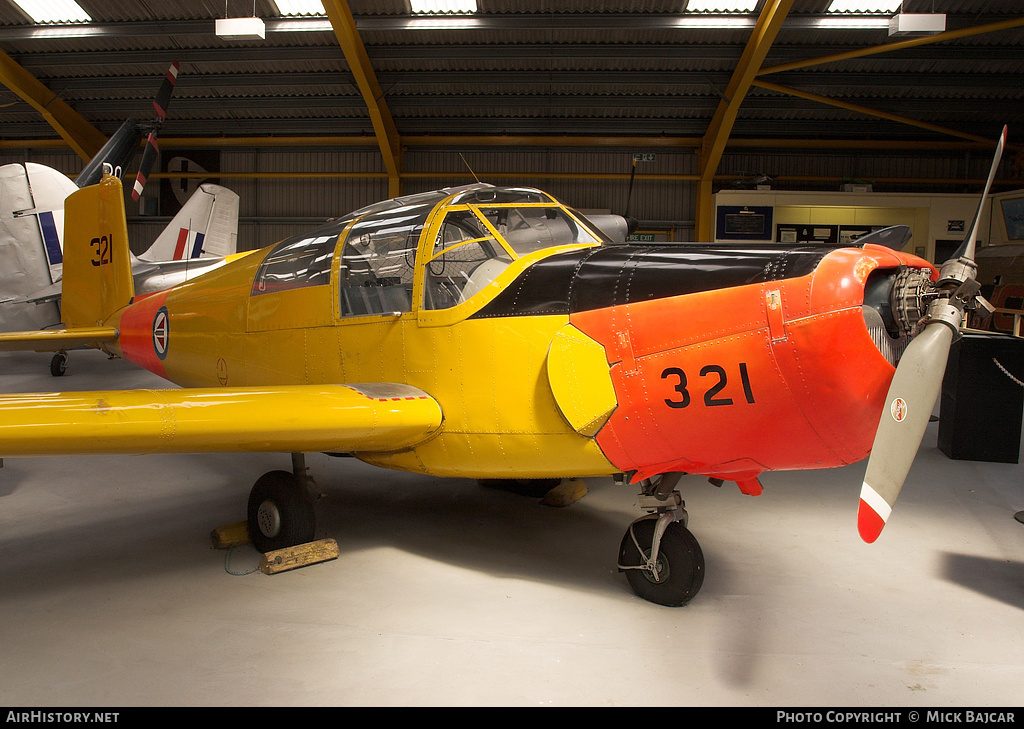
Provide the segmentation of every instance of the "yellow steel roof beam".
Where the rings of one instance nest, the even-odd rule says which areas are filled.
[[[769,90],[844,109],[867,115],[885,119],[907,125],[913,126],[943,134],[958,137],[963,139],[992,146],[992,140],[933,124],[866,107],[859,105],[780,85],[762,81],[754,81],[752,85]]]
[[[83,160],[88,161],[100,150],[107,140],[104,135],[31,74],[6,54],[0,50],[0,82],[41,113],[46,120],[65,141]]]
[[[1024,17],[949,31],[930,36],[916,37],[881,45],[792,62],[764,68],[757,72],[759,76],[856,58],[909,48],[927,44],[931,44],[1024,26]]]
[[[748,91],[793,4],[793,0],[766,0],[753,32],[725,91],[725,98],[720,101],[710,125],[702,141],[700,156],[700,180],[698,184],[696,212],[696,241],[710,241],[712,233],[712,220],[714,216],[712,197],[712,183],[742,102]]]
[[[400,195],[401,151],[400,138],[378,82],[361,38],[357,30],[355,21],[346,0],[321,0],[367,108],[388,175],[390,196]]]

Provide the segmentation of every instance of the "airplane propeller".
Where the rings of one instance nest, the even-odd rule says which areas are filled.
[[[175,60],[169,68],[162,84],[153,103],[156,114],[152,130],[148,133],[147,142],[132,191],[132,199],[138,202],[159,151],[157,144],[157,134],[166,117],[167,110],[176,80],[180,64]]]
[[[926,289],[918,284],[895,290],[896,298],[917,299],[910,308],[923,309],[927,299],[927,310],[911,332],[914,336],[900,360],[886,397],[886,402],[873,443],[861,491],[858,518],[858,529],[863,541],[870,543],[877,539],[889,516],[918,450],[941,386],[950,347],[968,308],[991,314],[992,306],[977,294],[981,287],[975,277],[977,267],[974,260],[978,226],[982,209],[992,184],[1006,143],[1007,131],[1004,127],[998,143],[987,181],[970,231],[954,255],[942,265],[937,282]]]

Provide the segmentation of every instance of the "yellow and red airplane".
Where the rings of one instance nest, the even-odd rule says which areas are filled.
[[[276,451],[295,454],[293,470],[264,474],[249,493],[248,522],[252,541],[263,552],[314,539],[314,510],[299,457],[306,452],[348,453],[374,465],[432,475],[496,479],[541,479],[623,474],[641,490],[640,504],[649,514],[633,523],[623,538],[617,563],[638,595],[660,604],[683,605],[700,589],[706,567],[676,485],[682,474],[698,474],[757,495],[762,471],[840,467],[872,455],[862,491],[859,526],[866,541],[877,538],[911,464],[936,398],[950,342],[966,308],[982,306],[972,274],[973,231],[956,258],[939,271],[923,260],[882,245],[828,246],[609,245],[600,228],[540,190],[479,184],[404,197],[372,205],[162,292],[137,297],[133,291],[121,184],[110,176],[68,198],[62,330],[1,335],[0,348],[54,350],[85,343],[126,359],[179,385],[180,389],[11,395],[0,398],[0,455],[238,451]]]

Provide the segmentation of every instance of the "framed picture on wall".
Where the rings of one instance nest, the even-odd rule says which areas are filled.
[[[721,206],[717,208],[716,223],[716,240],[765,241],[771,240],[773,225],[773,208],[769,206]]]
[[[776,240],[781,243],[801,243],[834,244],[839,241],[839,225],[827,225],[783,224],[776,225]]]

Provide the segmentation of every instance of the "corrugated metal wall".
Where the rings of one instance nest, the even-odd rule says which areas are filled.
[[[403,192],[407,194],[473,182],[473,173],[483,182],[541,187],[573,207],[624,213],[634,153],[654,154],[653,159],[639,162],[629,212],[648,227],[670,231],[675,240],[691,240],[695,198],[695,183],[685,177],[697,174],[697,157],[692,149],[580,149],[416,148],[405,150]],[[219,182],[240,194],[239,249],[264,247],[321,221],[386,198],[388,187],[380,155],[375,149],[227,149],[219,151],[219,170],[228,175]],[[838,190],[844,178],[874,181],[877,194],[888,191],[973,192],[987,173],[990,157],[985,151],[913,152],[836,149],[795,150],[789,149],[753,150],[729,149],[723,158],[718,173],[739,178],[722,180],[716,187],[749,184],[748,178],[762,174],[774,178],[773,189],[810,190]],[[47,150],[0,150],[0,164],[33,160],[74,176],[83,164],[71,152]],[[140,216],[138,207],[131,203],[128,209],[133,248],[142,251],[170,219],[164,210],[153,216]],[[158,198],[160,185],[173,184],[170,180],[151,179],[145,197]],[[182,154],[182,150],[164,150],[163,154]]]

